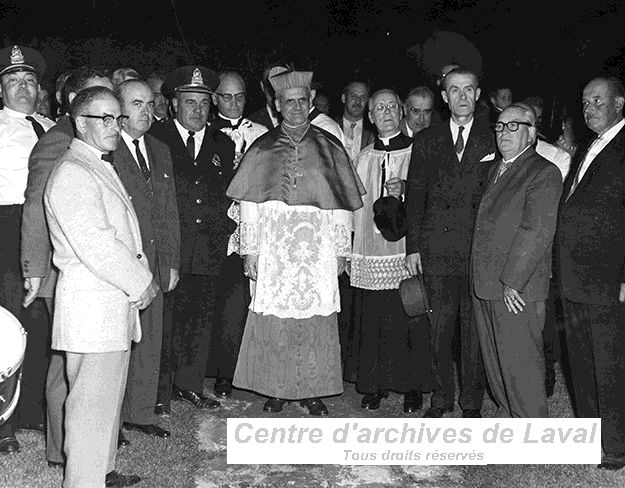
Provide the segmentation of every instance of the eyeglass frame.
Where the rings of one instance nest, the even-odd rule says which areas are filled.
[[[81,114],[80,117],[95,119],[100,119],[103,123],[104,127],[109,128],[113,126],[115,120],[120,128],[124,121],[128,120],[129,116],[125,115],[121,115],[117,117],[109,114],[105,115]]]
[[[509,132],[514,132],[518,131],[520,125],[524,125],[530,127],[534,127],[534,124],[528,122],[522,121],[510,121],[508,122],[496,122],[491,126],[493,131],[498,133],[503,132],[505,127]],[[516,128],[512,129],[508,124],[516,124]],[[496,127],[501,124],[501,128],[499,131]]]
[[[214,94],[221,96],[224,101],[228,103],[231,103],[236,100],[237,102],[241,102],[245,101],[246,97],[246,92],[239,92],[234,94],[228,93],[214,92]]]
[[[385,113],[387,109],[391,112],[391,113],[399,110],[400,108],[400,104],[396,102],[390,102],[386,103],[382,102],[378,103],[372,107],[373,111],[379,113]]]

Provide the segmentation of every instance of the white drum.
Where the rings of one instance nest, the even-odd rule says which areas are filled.
[[[22,368],[26,345],[26,333],[17,318],[4,308],[0,307],[0,425],[6,422],[16,408],[19,397]]]

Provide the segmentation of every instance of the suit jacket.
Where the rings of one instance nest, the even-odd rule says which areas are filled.
[[[375,128],[371,126],[371,124],[367,123],[366,119],[363,118],[363,125],[360,150],[374,143],[376,138],[376,133]],[[346,129],[343,124],[344,120],[342,115],[334,119],[339,125],[344,134],[346,133]]]
[[[408,219],[407,254],[420,253],[425,273],[435,276],[468,276],[470,251],[475,216],[495,155],[495,146],[493,134],[485,121],[476,118],[466,142],[462,160],[458,161],[455,151],[449,121],[419,132],[414,139],[412,154],[408,175],[406,197],[406,207]]]
[[[143,246],[151,270],[160,287],[164,292],[168,291],[171,268],[179,270],[180,264],[180,225],[171,155],[167,146],[148,133],[144,137],[147,150],[147,157],[151,175],[150,184],[146,182],[140,169],[125,141],[121,140],[114,154],[114,163],[120,178],[131,199],[139,221]]]
[[[502,300],[502,283],[507,285],[523,294],[523,299],[531,301],[545,300],[548,296],[551,267],[551,251],[556,222],[558,204],[562,190],[562,180],[560,171],[556,166],[538,154],[530,147],[514,161],[496,182],[499,164],[494,165],[479,206],[474,230],[471,259],[473,289],[478,298],[486,300]]]
[[[563,189],[560,205],[556,239],[556,269],[564,297],[573,302],[595,304],[616,304],[621,283],[625,283],[625,130],[621,129],[614,138],[596,157],[588,168],[575,191],[567,201],[566,199],[578,169],[586,154],[587,147],[577,151]]]
[[[181,257],[180,272],[209,276],[218,276],[226,259],[229,235],[237,228],[235,222],[227,216],[227,211],[232,201],[224,194],[233,176],[234,145],[230,138],[218,130],[207,126],[202,145],[195,160],[191,158],[173,120],[160,124],[153,124],[151,134],[167,145],[172,155],[181,232]]]
[[[251,121],[264,126],[269,130],[273,129],[275,127],[271,118],[267,112],[266,106],[263,106],[258,110],[246,117]],[[277,122],[279,123],[280,118]]]
[[[35,145],[29,157],[29,168],[28,179],[23,210],[21,232],[21,258],[23,277],[44,277],[38,293],[39,297],[53,298],[57,277],[57,269],[52,264],[52,250],[43,202],[44,189],[50,175],[57,161],[67,150],[74,135],[74,130],[72,122],[69,116],[64,116],[59,119],[58,123],[43,135]]]
[[[49,178],[43,198],[54,251],[53,259],[60,272],[56,289],[52,349],[81,353],[110,352],[128,350],[131,340],[140,341],[141,331],[137,310],[131,309],[130,302],[137,300],[151,282],[152,276],[142,249],[138,220],[131,201],[119,178],[86,144],[74,138],[69,149],[60,159]]]

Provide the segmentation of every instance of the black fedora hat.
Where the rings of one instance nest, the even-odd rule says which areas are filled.
[[[397,241],[406,235],[406,210],[403,202],[396,198],[391,196],[386,196],[377,199],[373,204],[374,222],[382,235],[387,240],[393,242]]]
[[[420,274],[405,279],[400,282],[399,291],[402,303],[406,314],[413,318],[431,312],[429,302],[424,284],[422,275]]]

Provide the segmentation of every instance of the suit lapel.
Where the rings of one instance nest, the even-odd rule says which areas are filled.
[[[125,171],[131,174],[133,178],[138,178],[145,183],[145,180],[138,166],[138,165],[130,151],[131,151],[124,140],[120,140],[118,147],[116,151],[116,159],[118,155],[123,162],[120,164],[124,165],[123,169],[119,168],[121,166],[116,163],[116,165],[121,171]],[[151,158],[150,161],[151,164]]]

